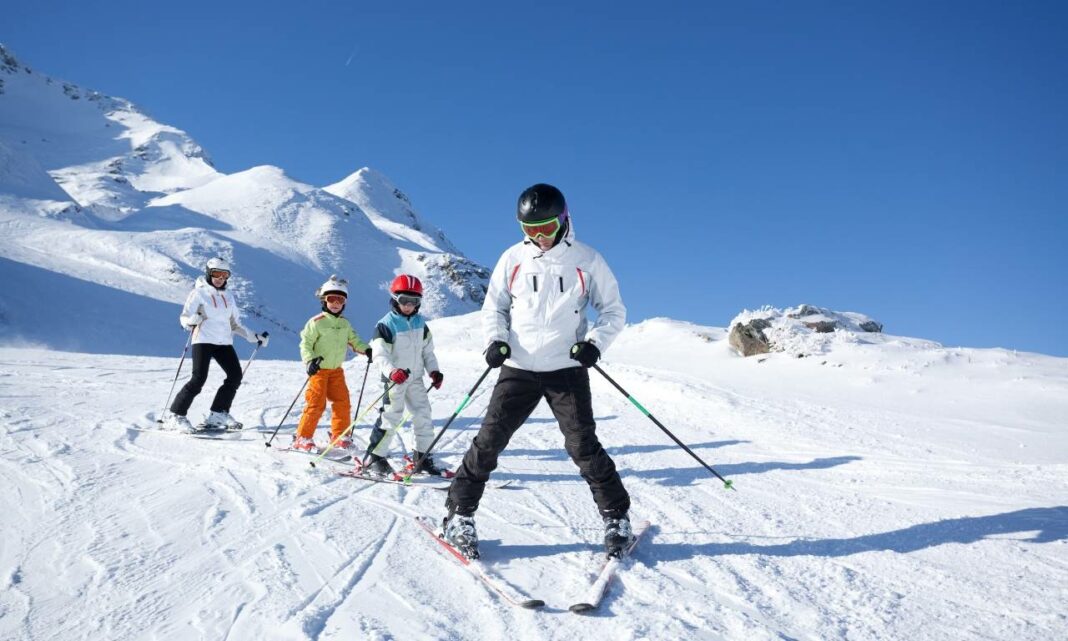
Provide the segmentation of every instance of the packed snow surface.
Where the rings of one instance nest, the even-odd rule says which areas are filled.
[[[253,362],[232,411],[252,429],[223,442],[153,431],[180,359],[172,358],[0,348],[0,512],[4,513],[0,565],[0,638],[26,641],[89,639],[393,639],[402,640],[683,639],[894,639],[1042,641],[1068,638],[1068,432],[1068,359],[999,350],[948,349],[929,342],[879,334],[830,342],[815,358],[781,353],[746,360],[731,353],[722,330],[658,318],[627,328],[602,362],[604,369],[695,453],[736,485],[728,491],[604,379],[591,371],[598,431],[633,498],[632,515],[655,525],[612,586],[600,610],[582,617],[566,611],[596,569],[601,526],[588,489],[564,452],[555,421],[544,404],[515,435],[494,477],[513,486],[487,490],[477,516],[484,560],[510,587],[547,603],[541,611],[513,609],[457,564],[412,522],[413,515],[443,516],[444,492],[362,482],[337,475],[343,467],[277,451],[293,432],[302,403],[281,420],[306,376],[293,354]],[[431,395],[439,429],[484,370],[475,315],[432,320],[445,386]],[[438,460],[454,467],[477,431],[496,373],[492,373],[439,443]],[[359,356],[345,366],[355,402],[366,363]],[[191,417],[205,413],[221,374],[215,367]],[[371,376],[364,406],[380,388]],[[272,449],[263,443],[283,423]]]

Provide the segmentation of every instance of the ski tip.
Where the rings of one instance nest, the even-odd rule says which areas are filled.
[[[576,613],[584,613],[593,610],[594,606],[590,604],[586,603],[577,603],[569,606],[569,611]]]
[[[545,606],[545,601],[538,599],[531,599],[519,603],[522,608],[531,609],[537,609]]]

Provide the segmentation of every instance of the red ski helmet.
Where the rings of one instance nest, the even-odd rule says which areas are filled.
[[[402,292],[422,296],[423,294],[423,288],[421,282],[417,277],[405,274],[400,274],[392,282],[389,289],[391,294],[395,295]]]

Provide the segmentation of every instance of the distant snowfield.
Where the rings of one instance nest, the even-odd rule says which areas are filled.
[[[651,412],[738,488],[728,492],[596,373],[592,373],[598,430],[633,497],[633,516],[650,519],[656,527],[610,590],[601,610],[585,617],[566,612],[596,566],[601,528],[588,490],[564,452],[552,415],[543,405],[513,439],[495,478],[513,480],[514,489],[488,490],[477,516],[484,557],[511,586],[548,604],[537,613],[510,608],[463,570],[410,521],[414,514],[442,517],[444,493],[346,480],[328,463],[313,471],[305,457],[267,450],[262,432],[245,432],[233,443],[134,430],[152,428],[174,376],[177,358],[164,358],[0,348],[0,510],[4,514],[0,558],[0,638],[21,640],[120,639],[429,639],[480,640],[603,639],[996,639],[1010,641],[1068,639],[1068,432],[1068,359],[996,350],[946,349],[923,341],[879,335],[838,342],[816,358],[741,359],[728,352],[723,330],[660,319],[627,328],[602,365]],[[439,428],[483,370],[474,315],[432,321],[446,385],[431,395]],[[296,359],[255,361],[233,409],[247,424],[273,431],[305,378]],[[496,374],[492,374],[439,445],[438,459],[455,466],[476,431]],[[365,367],[358,358],[345,366],[354,398]],[[215,369],[192,414],[205,412],[220,373]],[[286,444],[301,410],[299,402],[275,443]]]

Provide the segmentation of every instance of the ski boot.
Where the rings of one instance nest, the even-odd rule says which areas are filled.
[[[334,442],[333,449],[338,450],[350,452],[354,449],[354,444],[351,438],[343,437]]]
[[[211,411],[205,420],[203,425],[204,429],[236,431],[242,429],[243,425],[235,419],[227,412],[223,412]]]
[[[608,558],[617,558],[621,556],[633,540],[633,534],[631,524],[628,516],[625,513],[618,517],[614,517],[610,515],[604,517],[605,534],[604,539],[606,554]]]
[[[455,473],[438,467],[435,462],[431,454],[427,454],[417,451],[413,451],[411,456],[409,468],[411,474],[423,474],[447,478],[452,478]],[[414,465],[420,461],[418,469]]]
[[[443,538],[461,553],[465,558],[473,560],[479,559],[478,539],[473,515],[463,515],[455,513],[450,513],[443,522]]]
[[[373,476],[392,479],[397,477],[395,471],[386,458],[370,453],[368,465],[363,469],[366,474]]]
[[[315,443],[313,439],[299,436],[294,436],[294,437],[289,449],[311,453],[316,453],[319,451],[319,447]]]
[[[191,423],[186,416],[174,414],[173,413],[166,419],[165,426],[168,429],[178,431],[190,434],[195,433],[197,430]]]

